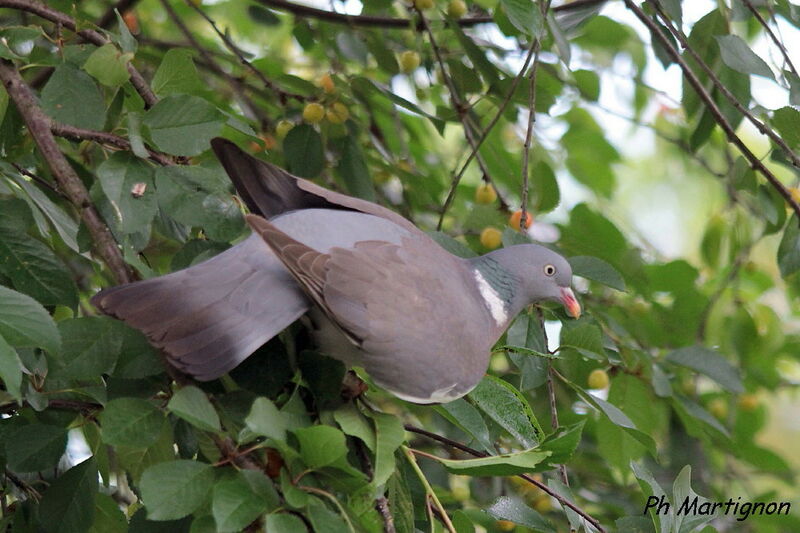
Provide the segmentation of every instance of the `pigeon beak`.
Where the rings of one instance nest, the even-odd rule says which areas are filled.
[[[580,305],[575,296],[571,288],[566,287],[561,289],[561,301],[567,310],[570,316],[576,319],[580,317],[581,313],[581,309]]]

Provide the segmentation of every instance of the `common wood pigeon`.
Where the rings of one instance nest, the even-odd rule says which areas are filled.
[[[404,400],[419,403],[449,402],[473,390],[486,371],[491,349],[513,319],[527,304],[547,300],[560,300],[575,318],[581,309],[570,287],[572,272],[565,258],[540,245],[526,244],[507,247],[476,258],[462,259],[449,253],[407,219],[377,204],[330,191],[249,155],[227,140],[216,138],[211,145],[251,213],[246,220],[254,231],[247,239],[207,261],[167,275],[103,290],[91,300],[97,308],[144,332],[152,344],[164,351],[172,365],[202,381],[215,379],[233,368],[258,348],[305,313],[309,313],[321,351],[350,365],[363,367],[375,383]]]

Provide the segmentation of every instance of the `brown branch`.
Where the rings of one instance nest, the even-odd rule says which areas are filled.
[[[725,133],[729,141],[736,146],[748,161],[753,169],[758,170],[781,195],[796,214],[800,217],[800,206],[792,197],[790,192],[780,181],[746,145],[738,136],[730,123],[725,117],[716,103],[667,36],[663,32],[661,28],[630,0],[623,0],[627,6],[661,43],[664,48],[683,71],[685,77],[693,89],[706,105],[709,111]]]
[[[223,32],[219,29],[214,20],[207,15],[200,7],[200,6],[191,0],[184,0],[186,4],[206,20],[225,45],[239,60],[242,65],[249,70],[269,89],[277,93],[282,103],[285,103],[286,99],[291,98],[302,102],[306,100],[304,96],[286,91],[278,87],[275,83],[270,80],[258,69],[251,64],[244,56],[238,46]],[[168,0],[161,1],[166,4]]]
[[[88,192],[83,183],[60,150],[50,129],[51,125],[50,119],[40,108],[33,93],[10,62],[3,60],[0,63],[0,78],[10,98],[15,104],[31,134],[59,187],[79,213],[91,235],[96,252],[111,271],[117,283],[126,283],[134,280],[135,276],[126,264],[118,247],[109,229],[92,203]]]
[[[781,52],[786,64],[793,73],[797,76],[798,72],[790,58],[786,49],[781,40],[773,31],[767,22],[754,6],[750,0],[742,0],[745,5],[753,14],[768,34],[771,39]]]
[[[122,15],[131,10],[140,0],[120,0],[114,5],[110,6],[100,18],[96,24],[99,28],[109,28],[116,19],[116,15],[115,11],[118,11]]]
[[[320,9],[283,0],[254,0],[259,3],[270,8],[289,12],[297,16],[318,19],[325,22],[364,27],[378,27],[388,29],[415,29],[419,32],[425,28],[421,20],[415,24],[411,19],[402,18],[364,15],[349,15]],[[566,12],[603,3],[608,0],[576,0],[553,8],[553,11]],[[463,28],[487,23],[495,23],[492,15],[481,15],[472,17],[457,19],[456,23]]]
[[[563,506],[568,507],[574,511],[586,520],[596,529],[601,533],[606,533],[600,522],[585,511],[556,492],[546,485],[527,474],[518,474],[517,476],[532,484],[561,503]],[[446,445],[464,452],[475,457],[490,457],[490,455],[453,440],[406,423],[404,427],[407,431],[419,434]]]
[[[529,178],[528,173],[530,149],[536,117],[535,102],[536,104],[536,81],[538,69],[540,45],[539,39],[536,39],[534,49],[535,51],[529,79],[529,87],[528,116],[525,139],[523,145],[521,167],[522,182],[521,201],[521,215],[519,229],[520,233],[526,233],[528,217],[527,208],[529,185]]]
[[[98,46],[102,46],[111,42],[98,32],[90,29],[78,29],[75,20],[63,13],[53,9],[35,0],[0,0],[0,7],[6,7],[31,13],[64,27],[82,37],[87,41]],[[152,107],[158,100],[141,73],[129,62],[126,68],[130,74],[130,81],[145,102],[146,107]]]
[[[124,150],[131,150],[131,145],[129,141],[123,137],[110,133],[99,131],[79,128],[69,125],[51,122],[50,128],[53,134],[57,136],[77,141],[82,141],[87,140],[110,146]],[[176,163],[170,156],[148,148],[148,152],[152,161],[163,166],[170,166]]]
[[[686,36],[683,31],[676,27],[664,12],[658,0],[653,0],[657,13],[670,32],[706,74],[712,82],[714,86],[729,102],[739,112],[763,134],[770,138],[788,157],[796,168],[800,168],[800,158],[779,135],[752,114],[721,81],[713,71],[690,45]]]

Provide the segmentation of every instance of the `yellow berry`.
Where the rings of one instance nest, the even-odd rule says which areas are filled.
[[[475,202],[479,204],[490,204],[494,203],[497,198],[497,194],[493,186],[487,183],[483,183],[476,188],[475,197]]]
[[[788,189],[790,193],[792,198],[795,202],[800,203],[800,188],[796,187],[792,187]]]
[[[420,56],[416,51],[406,50],[400,54],[399,61],[402,72],[407,74],[412,72],[418,68],[421,62]]]
[[[502,233],[497,228],[491,227],[487,227],[480,233],[480,242],[482,246],[488,249],[496,249],[501,245],[502,241]]]
[[[516,526],[514,522],[507,520],[498,520],[496,523],[497,528],[501,531],[508,532],[513,531]]]
[[[599,369],[594,369],[589,375],[587,380],[589,388],[594,389],[605,389],[609,384],[609,378],[608,374],[605,370]]]
[[[467,6],[463,0],[451,0],[448,5],[448,13],[450,17],[458,19],[462,17],[467,11]]]
[[[326,117],[329,122],[333,124],[341,124],[345,122],[349,117],[349,111],[347,107],[343,104],[339,102],[335,102],[332,106],[330,106],[326,112]]]
[[[330,75],[326,73],[321,76],[317,84],[323,89],[325,93],[331,94],[336,91],[335,85]]]
[[[415,7],[419,10],[426,10],[432,8],[434,5],[434,0],[413,0],[413,3]]]
[[[284,139],[288,133],[294,126],[293,122],[286,120],[280,120],[277,124],[275,129],[276,135],[279,139]]]
[[[522,215],[521,210],[518,210],[513,213],[509,219],[509,225],[514,229],[518,231],[520,230],[520,226]],[[530,212],[526,212],[525,225],[526,229],[530,227],[533,222],[533,217]]]
[[[753,411],[758,408],[760,402],[758,398],[755,394],[744,394],[739,398],[738,405],[741,410],[746,411]]]
[[[457,501],[463,502],[468,500],[470,497],[470,491],[469,487],[465,486],[457,486],[459,487],[454,487],[451,491],[453,498]]]
[[[717,418],[721,420],[726,418],[728,413],[728,406],[726,401],[722,398],[715,398],[708,404],[708,409],[711,414]]]
[[[313,102],[306,105],[303,111],[303,119],[307,122],[314,124],[321,122],[325,116],[325,109],[321,104]]]

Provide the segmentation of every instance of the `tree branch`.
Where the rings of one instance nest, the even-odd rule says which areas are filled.
[[[79,213],[91,235],[97,253],[112,273],[117,283],[128,283],[136,278],[125,262],[114,238],[92,202],[85,186],[60,150],[51,131],[51,121],[40,108],[33,93],[10,62],[3,59],[0,63],[0,78],[10,98],[15,104],[27,126],[44,159],[47,163],[59,187]]]
[[[790,58],[786,49],[782,42],[773,31],[767,22],[753,5],[750,0],[742,0],[745,5],[753,14],[768,34],[771,39],[780,51],[789,69],[797,76],[798,72]]]
[[[63,13],[53,9],[35,0],[0,0],[0,7],[6,7],[31,13],[64,27],[82,37],[87,41],[98,46],[102,46],[111,42],[96,30],[86,29],[78,30],[75,20]],[[141,73],[129,62],[126,68],[130,74],[130,81],[144,101],[147,107],[152,107],[158,100]]]
[[[110,133],[99,131],[79,128],[69,125],[51,122],[50,127],[53,134],[57,136],[77,141],[82,141],[87,140],[115,147],[124,150],[131,150],[131,146],[129,141],[123,137]],[[151,161],[163,166],[170,166],[176,164],[171,157],[163,153],[147,148]]]
[[[781,195],[796,214],[800,217],[800,206],[792,197],[790,192],[780,181],[746,145],[738,136],[713,99],[678,51],[656,23],[652,20],[631,0],[623,0],[627,8],[632,11],[635,15],[651,32],[661,43],[664,48],[680,67],[690,85],[706,105],[709,111],[725,133],[729,141],[736,146],[748,161],[753,169],[758,170]]]

